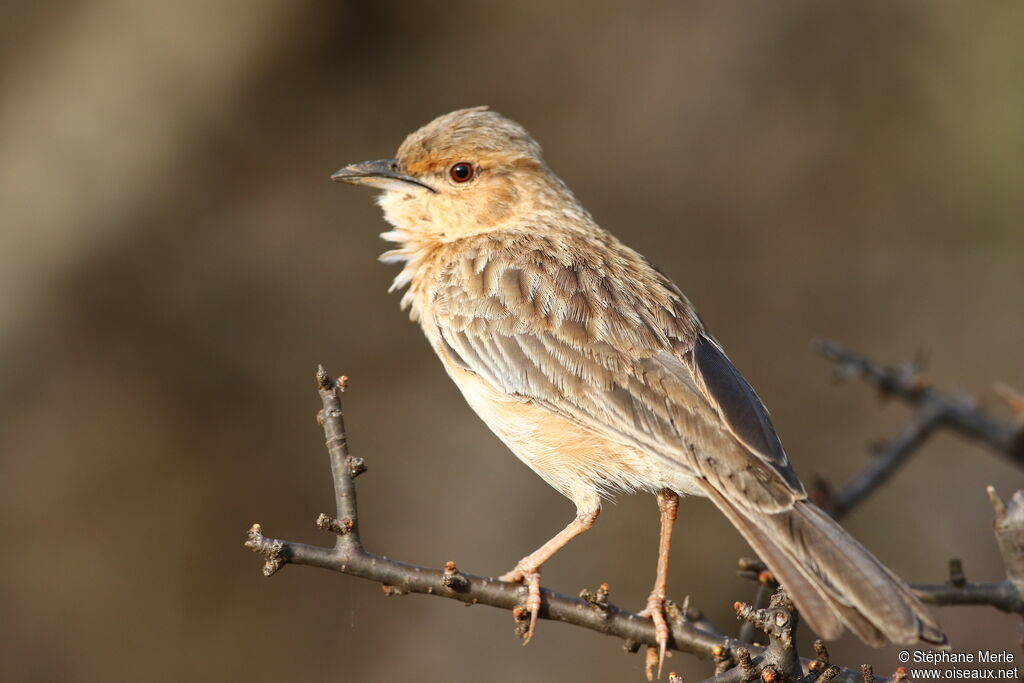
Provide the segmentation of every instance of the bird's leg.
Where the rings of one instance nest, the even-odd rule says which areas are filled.
[[[660,678],[670,632],[664,613],[672,530],[677,517],[679,498],[675,492],[664,488],[656,494],[660,515],[659,555],[657,564],[656,579],[653,589],[648,599],[647,606],[640,614],[651,618],[655,625],[657,647],[648,647],[646,658],[646,672],[648,680],[653,680],[657,667],[657,677]]]
[[[592,527],[600,511],[600,507],[589,511],[579,511],[574,519],[563,529],[534,552],[520,560],[514,569],[500,577],[501,581],[524,582],[528,588],[528,597],[525,605],[530,614],[530,625],[524,637],[524,644],[529,642],[535,630],[541,605],[540,566],[575,537],[588,530]]]

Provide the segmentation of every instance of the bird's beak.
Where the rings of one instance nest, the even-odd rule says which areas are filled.
[[[337,171],[331,175],[331,180],[338,182],[346,182],[380,187],[384,189],[409,190],[411,185],[423,188],[435,194],[436,190],[417,179],[402,172],[401,167],[397,159],[382,159],[351,164]]]

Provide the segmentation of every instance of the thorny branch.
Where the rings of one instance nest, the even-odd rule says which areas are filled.
[[[264,556],[263,574],[270,576],[289,563],[323,568],[379,582],[387,595],[418,593],[450,598],[469,605],[484,604],[512,611],[517,623],[529,618],[524,608],[525,590],[522,585],[462,572],[450,561],[442,570],[416,566],[369,552],[360,541],[355,479],[367,469],[363,460],[349,455],[340,399],[348,378],[332,380],[321,366],[316,376],[323,409],[317,414],[325,434],[335,488],[335,516],[319,515],[316,526],[337,536],[332,548],[265,537],[258,523],[250,528],[245,546]],[[725,636],[698,611],[669,603],[671,634],[670,648],[712,659],[715,665],[714,683],[748,683],[759,677],[765,683],[832,681],[851,683],[877,680],[859,671],[830,666],[823,646],[816,648],[817,659],[801,661],[796,652],[793,635],[799,616],[781,590],[766,608],[736,604],[739,616],[769,637],[767,648]],[[997,584],[966,584],[918,588],[922,598],[935,604],[987,604],[1023,613],[1021,596],[1024,592],[1024,494],[1017,492],[1007,507],[991,492],[996,511],[996,534],[1007,562],[1008,580]],[[584,591],[576,599],[542,588],[541,618],[560,621],[623,639],[629,652],[656,643],[653,620],[611,604],[607,584],[594,592]],[[769,573],[757,570],[764,586],[774,585]],[[992,598],[988,590],[1007,591],[1005,600]],[[756,560],[747,569],[758,570]]]

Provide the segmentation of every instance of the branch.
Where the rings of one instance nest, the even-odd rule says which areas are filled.
[[[826,358],[836,363],[836,375],[842,379],[859,378],[876,387],[883,396],[897,396],[915,408],[915,413],[896,437],[880,447],[874,459],[842,489],[834,491],[820,478],[816,483],[815,500],[835,519],[841,518],[887,481],[908,458],[940,427],[951,429],[985,444],[1003,454],[1013,463],[1024,467],[1024,420],[1004,421],[991,417],[969,396],[945,394],[931,387],[922,376],[920,359],[897,366],[882,366],[831,341],[819,340],[813,345]],[[998,391],[1012,409],[1024,416],[1024,400],[1006,387],[999,386]]]
[[[736,664],[731,666],[718,664],[726,661],[725,653],[715,653],[716,673],[702,683],[751,683],[757,680],[767,683],[826,683],[833,681],[868,683],[880,683],[889,679],[876,679],[868,665],[862,666],[860,671],[845,669],[830,664],[828,652],[823,642],[817,639],[814,644],[816,658],[809,660],[800,658],[797,651],[796,634],[799,618],[797,611],[783,589],[779,588],[772,596],[768,606],[760,609],[738,602],[734,605],[738,617],[757,632],[767,634],[769,645],[757,652],[744,647],[735,652]],[[902,680],[906,674],[898,668],[892,680]],[[771,583],[762,579],[762,585]]]
[[[844,516],[890,478],[918,447],[922,445],[944,419],[944,412],[933,403],[925,403],[904,427],[897,436],[881,448],[874,458],[868,465],[839,491],[828,492],[823,507],[833,518],[838,519]]]
[[[738,575],[758,583],[752,607],[756,609],[766,608],[770,603],[771,597],[779,587],[774,577],[765,564],[756,558],[740,558]],[[739,632],[739,639],[744,642],[757,643],[763,643],[762,634],[764,633],[748,620],[744,620]]]
[[[1007,578],[1020,592],[1024,593],[1024,491],[1017,490],[1008,503],[1004,503],[992,486],[986,490],[994,510],[994,530],[1007,573]]]
[[[335,488],[335,516],[319,515],[316,526],[335,535],[334,546],[324,547],[266,537],[258,523],[250,528],[245,546],[264,556],[263,574],[270,576],[287,564],[309,565],[379,582],[387,595],[418,593],[449,598],[468,605],[481,604],[511,610],[521,634],[530,617],[523,605],[528,591],[520,584],[462,572],[450,561],[442,570],[412,565],[369,552],[360,541],[355,479],[367,469],[363,460],[349,455],[340,399],[348,378],[332,380],[321,367],[316,374],[322,409],[317,415],[324,431]],[[670,648],[715,660],[715,683],[748,683],[759,676],[764,683],[808,683],[833,680],[850,683],[868,680],[862,672],[828,665],[827,657],[801,661],[792,642],[799,615],[780,591],[765,610],[736,603],[740,617],[768,634],[769,644],[763,647],[726,636],[696,610],[667,604],[671,630]],[[998,500],[996,533],[1007,560],[1008,580],[999,584],[923,587],[917,589],[924,600],[931,594],[935,604],[990,604],[1011,611],[1020,611],[1024,571],[1024,494],[1018,492],[1007,507]],[[657,646],[653,620],[609,603],[607,584],[594,592],[584,591],[575,599],[543,588],[540,618],[560,621],[623,639],[627,650],[635,651],[643,645]],[[756,572],[764,585],[774,581],[754,563],[744,569]],[[1005,584],[1014,586],[1016,603],[997,592],[1006,590]]]
[[[463,573],[450,561],[443,570],[412,565],[369,552],[363,546],[360,539],[354,479],[367,470],[363,460],[349,456],[340,397],[347,383],[346,377],[334,382],[321,367],[316,375],[323,407],[317,417],[324,430],[336,492],[336,516],[319,515],[316,525],[337,535],[334,547],[324,547],[265,537],[261,525],[255,523],[249,531],[245,546],[265,556],[263,574],[270,576],[287,564],[310,565],[380,582],[388,595],[415,593],[441,596],[468,604],[483,604],[512,611],[518,622],[529,618],[522,606],[527,593],[521,584],[500,581],[494,578]],[[652,620],[609,603],[607,586],[595,596],[585,592],[585,598],[572,598],[543,588],[540,617],[579,626],[623,639],[630,649],[657,644]],[[733,649],[746,645],[720,633],[696,610],[681,611],[675,607],[670,646],[674,649],[710,658],[720,648]]]
[[[993,525],[996,539],[1007,575],[1006,579],[995,583],[973,584],[967,582],[959,560],[950,561],[950,580],[946,585],[913,585],[912,589],[924,603],[936,605],[988,605],[1009,613],[1015,613],[1024,617],[1024,491],[1017,490],[1008,503],[1003,502],[991,485],[986,491],[995,512]]]
[[[820,353],[837,364],[837,374],[843,378],[860,378],[876,387],[883,396],[895,396],[916,407],[916,412],[896,437],[881,447],[876,456],[865,468],[840,490],[831,492],[820,480],[818,495],[822,507],[837,519],[846,514],[886,481],[939,427],[948,428],[981,442],[1005,455],[1015,464],[1024,465],[1024,422],[1001,421],[988,415],[971,397],[945,394],[928,385],[921,375],[921,363],[917,361],[897,366],[882,366],[833,342],[820,340],[814,344]],[[985,605],[1024,616],[1024,504],[1019,490],[1006,507],[992,488],[988,487],[988,494],[996,513],[995,525],[997,541],[1008,575],[1007,579],[995,583],[971,584],[964,578],[959,560],[951,561],[950,582],[938,585],[917,584],[911,587],[924,603],[940,606],[961,605]],[[997,390],[1014,412],[1024,414],[1024,399],[1001,384]]]
[[[837,371],[840,377],[861,379],[877,388],[883,396],[894,396],[921,410],[927,409],[936,415],[936,422],[969,438],[980,442],[997,451],[1019,466],[1024,466],[1024,423],[999,420],[992,417],[970,396],[943,393],[929,385],[920,373],[920,362],[895,366],[882,366],[864,356],[846,349],[834,342],[819,340],[814,344],[819,353],[837,364]]]
[[[314,566],[379,582],[387,595],[418,593],[449,598],[468,605],[481,604],[511,610],[521,633],[530,617],[523,606],[527,590],[519,584],[461,572],[453,561],[440,570],[412,565],[369,552],[361,544],[354,479],[367,470],[363,460],[349,455],[340,397],[348,382],[345,376],[334,382],[321,367],[316,375],[322,408],[317,417],[323,427],[335,486],[336,516],[319,515],[316,526],[337,536],[332,548],[266,537],[259,523],[251,526],[245,546],[264,556],[263,574],[270,576],[288,564]],[[741,680],[731,671],[758,672],[775,669],[803,677],[802,666],[794,650],[773,650],[772,644],[764,648],[724,636],[697,610],[669,604],[672,649],[714,659],[717,669],[731,680]],[[636,651],[643,645],[657,645],[653,620],[609,603],[606,583],[595,592],[584,591],[575,599],[543,588],[540,618],[566,622],[625,640],[626,650]],[[857,671],[833,668],[835,680],[854,683],[861,680]],[[792,609],[791,628],[796,626],[796,612]],[[814,671],[814,661],[807,660],[808,671]]]

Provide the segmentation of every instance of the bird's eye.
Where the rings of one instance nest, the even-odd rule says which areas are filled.
[[[450,174],[452,180],[458,183],[463,183],[469,181],[474,177],[475,171],[473,165],[467,162],[459,162],[451,167]]]

